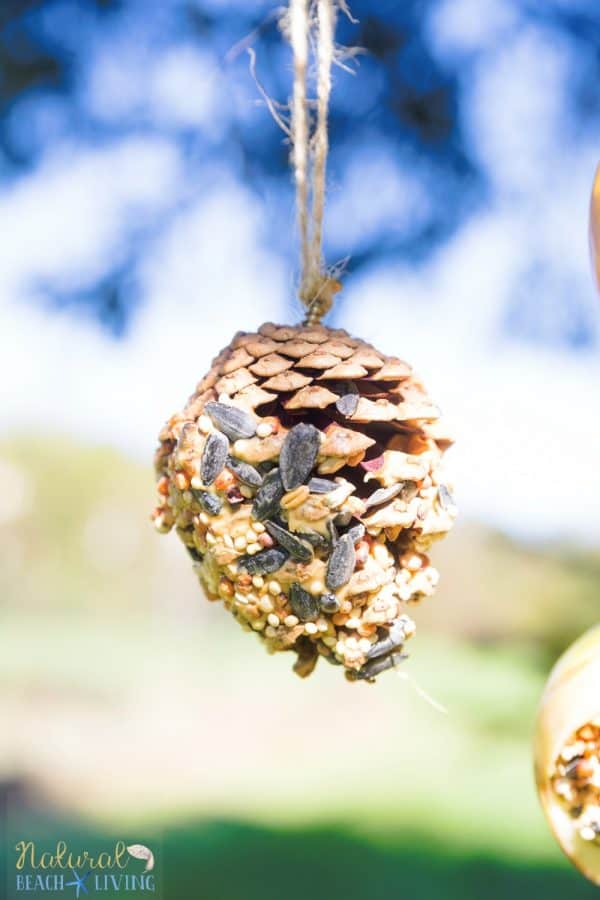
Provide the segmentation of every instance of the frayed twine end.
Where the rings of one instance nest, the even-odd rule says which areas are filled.
[[[318,277],[317,282],[306,286],[300,298],[307,309],[307,314],[304,320],[304,324],[309,325],[319,324],[321,320],[332,308],[334,296],[341,290],[342,286],[341,282],[335,278],[325,274]]]

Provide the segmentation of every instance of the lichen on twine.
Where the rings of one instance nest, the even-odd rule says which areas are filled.
[[[292,46],[294,65],[294,80],[291,110],[291,125],[289,134],[292,145],[292,160],[296,190],[296,203],[300,245],[301,268],[298,295],[307,311],[306,322],[312,324],[318,322],[331,308],[334,296],[342,287],[338,279],[339,269],[328,270],[324,265],[322,248],[328,148],[328,112],[331,89],[331,71],[336,55],[334,39],[336,16],[338,7],[350,16],[346,3],[333,0],[290,0],[288,12],[282,23],[282,27]],[[307,87],[310,67],[311,49],[316,61],[316,122],[311,130],[310,102]]]

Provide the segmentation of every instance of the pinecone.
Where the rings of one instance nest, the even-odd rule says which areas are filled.
[[[258,632],[270,651],[292,650],[297,653],[296,672],[304,677],[312,671],[320,655],[332,663],[344,665],[349,678],[373,680],[378,673],[399,663],[404,643],[416,629],[403,607],[433,593],[438,577],[426,554],[431,543],[450,529],[457,511],[441,473],[441,457],[452,441],[438,422],[439,413],[405,361],[385,356],[345,331],[319,325],[279,326],[267,322],[257,333],[238,333],[216,359],[181,413],[175,414],[160,433],[156,461],[160,502],[153,515],[159,531],[175,528],[189,552],[209,600],[221,600],[246,629]]]

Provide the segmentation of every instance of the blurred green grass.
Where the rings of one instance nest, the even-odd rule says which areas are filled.
[[[308,896],[318,898],[344,897],[348,900],[387,900],[391,897],[414,897],[420,900],[510,900],[514,898],[543,898],[547,900],[583,900],[597,895],[597,889],[562,865],[527,862],[493,854],[457,853],[414,829],[384,843],[356,836],[342,826],[293,828],[279,826],[274,828],[240,822],[212,820],[168,828],[159,833],[146,830],[143,837],[155,854],[156,896],[169,900],[194,897],[229,900],[304,900]],[[72,820],[22,815],[14,824],[14,835],[25,833],[39,841],[49,834],[59,835],[71,846],[83,846],[93,854],[114,845],[116,839],[137,840],[139,832],[109,832]],[[9,898],[14,869],[14,854],[8,853],[2,878],[7,885]],[[145,896],[137,892],[128,896]]]
[[[67,819],[59,826],[80,834],[82,816],[95,840],[118,829],[162,828],[170,896],[228,898],[324,896],[514,897],[589,897],[589,889],[561,857],[544,824],[533,787],[530,745],[536,706],[551,659],[596,616],[599,554],[574,548],[525,548],[469,522],[431,554],[443,574],[440,593],[415,613],[419,628],[405,669],[372,685],[347,685],[336,669],[321,666],[305,683],[294,677],[285,654],[268,658],[255,638],[239,631],[218,606],[203,600],[186,557],[174,537],[156,537],[146,516],[153,503],[152,473],[112,450],[21,436],[0,446],[0,470],[6,489],[0,493],[0,698],[3,726],[0,732],[0,778],[22,780],[41,799],[23,811],[27,828],[53,837],[59,813]]]

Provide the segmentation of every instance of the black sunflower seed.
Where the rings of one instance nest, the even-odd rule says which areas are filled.
[[[328,563],[325,582],[327,587],[333,591],[341,587],[349,581],[354,571],[356,556],[354,545],[348,535],[342,535],[334,546]]]
[[[290,605],[295,615],[302,621],[308,621],[316,619],[319,613],[319,603],[318,599],[305,590],[299,583],[294,582],[290,585],[289,596]]]
[[[320,432],[310,424],[300,423],[292,428],[288,433],[282,445],[279,462],[282,480],[286,490],[290,491],[304,483],[310,474],[315,464],[320,446]]]
[[[365,533],[365,528],[362,523],[358,523],[351,527],[346,534],[354,544],[358,543],[364,537]]]
[[[381,657],[371,660],[362,667],[354,676],[358,679],[372,679],[384,671],[397,667],[401,662],[408,658],[406,654],[398,653],[392,653],[387,656]]]
[[[200,475],[202,482],[206,485],[211,485],[224,467],[227,457],[229,446],[229,442],[226,436],[220,432],[216,432],[208,436],[201,459],[200,470]]]
[[[288,554],[282,550],[275,548],[270,548],[252,555],[247,555],[240,557],[237,565],[251,575],[260,575],[272,573],[280,569],[284,564],[288,558]]]
[[[331,545],[335,545],[339,539],[339,535],[337,530],[336,523],[330,519],[327,523],[327,529],[329,533],[329,541]]]
[[[321,548],[323,549],[329,547],[330,541],[322,535],[316,532],[298,532],[297,537],[304,541],[308,542],[312,546],[316,548]]]
[[[313,557],[313,550],[311,546],[301,540],[295,535],[273,521],[268,520],[264,522],[267,531],[277,542],[281,547],[288,551],[293,558],[302,562],[309,562]]]
[[[311,493],[324,494],[332,492],[340,486],[337,483],[331,480],[317,477],[313,477],[308,481],[308,486]]]
[[[186,549],[193,560],[198,562],[202,561],[203,558],[195,546],[186,545]]]
[[[216,515],[221,511],[223,504],[223,500],[219,497],[207,491],[192,489],[192,494],[202,507],[204,511],[211,515]]]
[[[251,465],[233,457],[229,457],[226,464],[228,469],[235,474],[238,479],[245,484],[254,487],[260,487],[264,481],[263,477],[257,469]]]
[[[344,393],[336,400],[335,405],[337,409],[343,416],[348,417],[352,416],[356,411],[359,400],[359,394],[357,386],[354,382],[346,382],[337,387]]]
[[[215,425],[233,441],[240,439],[253,437],[256,432],[257,423],[247,412],[239,408],[225,404],[211,401],[205,405],[205,410]]]
[[[403,488],[403,483],[399,483],[389,487],[376,490],[366,501],[366,509],[368,509],[385,503],[397,496]]]
[[[300,562],[310,562],[314,555],[313,549],[310,544],[302,540],[296,535],[279,525],[275,522],[267,521],[265,527],[273,539],[287,551],[293,559],[297,559]]]
[[[378,658],[401,646],[405,642],[406,638],[404,628],[401,622],[395,622],[391,627],[387,636],[373,644],[367,654],[368,659]]]
[[[340,610],[340,603],[334,594],[330,593],[326,593],[321,595],[319,602],[322,611],[326,613],[332,614]]]
[[[276,516],[280,511],[280,501],[284,494],[285,490],[279,473],[279,469],[274,469],[265,476],[262,484],[255,496],[252,508],[252,514],[254,518],[260,521]]]

